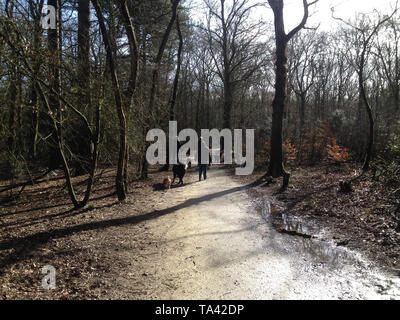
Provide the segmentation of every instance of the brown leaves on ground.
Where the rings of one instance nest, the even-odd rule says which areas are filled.
[[[124,203],[118,203],[114,192],[115,170],[104,170],[99,172],[91,203],[87,208],[77,211],[72,209],[61,171],[44,179],[35,185],[26,187],[17,201],[10,201],[10,191],[0,193],[0,299],[117,299],[145,297],[147,293],[149,280],[144,281],[141,269],[148,258],[159,250],[157,239],[146,225],[146,221],[157,216],[157,205],[167,205],[168,190],[154,191],[154,185],[160,184],[170,173],[151,172],[148,180],[132,182],[128,198]],[[47,291],[42,288],[42,279],[45,275],[40,272],[45,265],[55,266],[56,272],[56,290]],[[137,281],[137,290],[133,292],[120,288],[124,281]],[[84,190],[84,177],[74,179],[74,185],[79,187],[81,197]],[[124,274],[127,269],[139,270],[139,274]],[[0,190],[6,186],[6,182],[0,185]],[[189,181],[193,177],[187,176],[185,182]]]
[[[301,172],[293,181],[294,187],[299,186],[296,195],[300,197],[301,201],[291,201],[290,205],[296,211],[318,218],[318,221],[326,220],[326,225],[340,234],[345,234],[351,245],[357,248],[365,249],[369,252],[371,257],[377,258],[392,266],[400,266],[400,232],[399,228],[400,216],[400,201],[391,194],[391,190],[386,189],[382,184],[372,181],[368,175],[359,179],[353,180],[352,184],[353,192],[346,194],[338,192],[337,180],[350,180],[355,178],[350,169],[337,169],[328,168],[312,169],[308,176],[302,176]]]

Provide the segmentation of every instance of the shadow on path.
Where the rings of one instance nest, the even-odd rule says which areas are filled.
[[[142,222],[158,218],[162,216],[170,214],[182,209],[210,200],[234,193],[239,192],[255,187],[261,183],[257,181],[248,185],[247,185],[234,188],[192,199],[189,199],[182,203],[163,210],[155,210],[151,212],[137,216],[113,219],[77,225],[60,229],[57,229],[38,233],[24,237],[14,238],[0,243],[0,251],[15,249],[15,251],[7,255],[0,260],[0,268],[2,269],[7,266],[24,260],[25,257],[32,251],[39,246],[53,239],[63,238],[73,234],[86,231],[103,229],[132,224],[130,225],[138,224]]]

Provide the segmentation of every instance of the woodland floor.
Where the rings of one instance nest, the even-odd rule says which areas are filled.
[[[0,299],[77,299],[81,298],[94,299],[109,296],[115,277],[126,265],[118,257],[118,252],[123,251],[125,246],[137,253],[132,262],[145,259],[155,249],[152,245],[154,237],[145,222],[157,213],[152,211],[161,200],[159,192],[153,192],[153,185],[162,181],[161,174],[151,172],[148,181],[135,181],[130,188],[129,198],[123,203],[118,203],[114,190],[115,170],[104,170],[98,179],[92,195],[92,202],[87,208],[77,211],[73,211],[61,172],[54,173],[52,177],[26,189],[16,202],[7,202],[9,194],[5,195],[0,210]],[[53,265],[57,271],[57,290],[48,294],[40,288],[42,279],[41,268],[46,265]],[[85,185],[79,185],[80,177],[73,182],[82,192]],[[129,229],[118,226],[129,225]],[[129,239],[129,243],[125,243],[125,239]],[[138,283],[138,288],[144,287]]]
[[[196,190],[197,173],[193,172],[185,177],[185,186],[165,191],[157,191],[158,185],[168,173],[151,172],[147,181],[132,182],[128,199],[123,203],[117,203],[114,191],[114,170],[104,170],[98,177],[91,204],[83,210],[73,212],[61,173],[52,175],[33,186],[27,186],[16,201],[10,201],[10,191],[0,193],[0,299],[98,299],[159,298],[156,272],[170,247],[166,247],[165,234],[171,231],[171,221],[158,219],[176,211]],[[379,185],[363,179],[353,183],[354,192],[347,194],[337,193],[338,180],[353,178],[354,168],[322,166],[313,168],[302,168],[292,171],[291,187],[284,194],[277,193],[278,183],[267,186],[257,184],[245,190],[256,204],[268,199],[272,204],[275,211],[286,212],[324,230],[323,237],[333,239],[339,244],[363,252],[372,260],[397,272],[400,266],[399,200]],[[41,289],[41,267],[51,265],[57,269],[57,289],[50,292]],[[237,184],[250,186],[261,174],[248,177],[236,177]],[[164,290],[177,285],[177,280],[169,279],[163,282]],[[85,186],[79,184],[81,177],[74,181],[82,192]],[[184,262],[193,267],[192,256]],[[179,241],[174,248],[178,251],[183,244]],[[157,220],[158,225],[152,227],[151,223]],[[130,270],[122,274],[120,270]],[[6,186],[6,181],[0,189]],[[173,198],[171,192],[176,192]]]

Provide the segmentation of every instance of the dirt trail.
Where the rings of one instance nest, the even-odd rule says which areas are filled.
[[[156,237],[157,249],[148,254],[148,259],[141,263],[143,282],[152,283],[152,288],[137,298],[152,299],[400,299],[400,279],[379,273],[371,264],[361,259],[357,254],[324,242],[285,235],[276,232],[262,215],[254,209],[246,188],[231,179],[227,171],[215,168],[210,172],[208,181],[197,182],[169,190],[160,197],[160,203],[168,201],[168,208],[159,210],[160,216],[147,222],[147,226]],[[118,280],[129,290],[138,284],[122,279]],[[132,264],[132,272],[137,272],[138,265]]]

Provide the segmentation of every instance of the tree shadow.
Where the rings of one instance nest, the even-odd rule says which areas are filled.
[[[63,198],[65,195],[61,193],[68,188],[65,182],[65,178],[63,174],[58,175],[57,177],[51,178],[45,177],[54,170],[50,170],[36,178],[34,178],[25,182],[17,183],[4,186],[0,191],[0,205],[4,207],[11,207],[16,205],[19,197],[26,187],[33,187],[33,189],[24,192],[27,196],[33,197],[39,195],[47,195],[51,193],[52,199]],[[104,170],[97,173],[95,179],[94,185],[96,185],[100,179],[108,179],[112,177],[106,176],[113,170]],[[72,178],[81,180],[74,183],[74,187],[78,187],[86,185],[88,177],[88,175],[80,176]],[[19,188],[22,187],[21,191],[16,192],[16,196],[11,195],[6,195],[6,192]],[[114,187],[112,186],[108,186],[104,188],[95,188],[94,192],[103,192]],[[58,182],[64,180],[63,184],[53,184],[49,186],[40,186],[43,184],[47,184],[51,182]],[[43,201],[40,196],[37,200],[31,199],[29,203],[41,202]],[[53,194],[55,189],[59,189],[60,190]]]
[[[175,212],[179,210],[193,206],[197,204],[230,194],[247,190],[257,186],[258,182],[253,182],[253,183],[243,186],[236,187],[231,189],[212,194],[207,195],[193,199],[189,199],[180,204],[161,210],[155,210],[151,212],[135,216],[105,220],[96,222],[86,223],[78,225],[36,233],[28,236],[15,238],[1,242],[0,245],[0,251],[14,249],[14,252],[10,253],[0,260],[0,268],[2,268],[24,260],[27,252],[29,253],[39,246],[45,244],[51,240],[63,238],[74,234],[87,231],[98,230],[127,225],[135,225],[146,221],[155,219]],[[105,205],[104,207],[109,207],[114,205],[116,203]],[[66,213],[72,213],[73,210],[70,210]]]
[[[29,213],[42,210],[53,209],[62,207],[71,206],[72,204],[70,201],[68,202],[58,203],[53,205],[43,206],[30,208],[13,212],[9,212],[4,214],[1,214],[0,217],[5,217],[13,215],[28,213]],[[92,201],[100,200],[108,198],[113,196],[117,193],[114,190],[113,192],[105,194],[106,195],[100,195],[96,197],[92,197],[91,200]],[[72,212],[76,210],[77,209],[71,209],[66,212],[72,211]],[[41,218],[46,218],[46,216],[45,216]],[[108,188],[106,189],[110,189],[112,188]],[[37,202],[39,201],[35,201],[33,202]],[[58,214],[56,215],[60,215],[62,214]]]
[[[30,217],[26,219],[20,220],[16,222],[4,223],[0,224],[0,227],[4,228],[5,227],[16,227],[14,226],[27,227],[36,224],[43,220],[53,219],[61,217],[66,218],[72,216],[76,216],[92,210],[95,210],[113,206],[114,205],[119,203],[117,200],[109,205],[95,206],[89,206],[85,208],[78,210],[72,208],[66,211],[61,212],[54,214],[44,215],[36,218]],[[59,207],[66,207],[72,205],[69,201],[68,203],[63,203],[51,206],[29,209],[9,214],[1,215],[0,218],[8,215],[16,214],[27,213],[40,210],[53,209]],[[104,199],[109,198],[115,195],[115,191],[114,193],[103,195],[98,197],[92,198],[92,201],[100,200]]]

